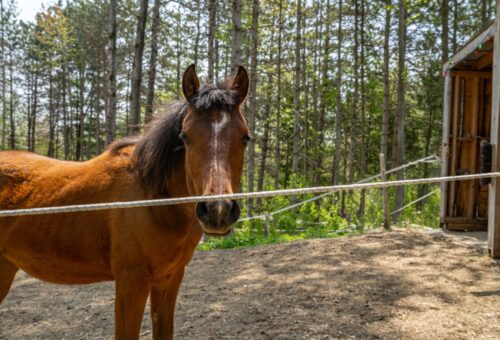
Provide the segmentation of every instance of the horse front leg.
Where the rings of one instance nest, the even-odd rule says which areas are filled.
[[[150,295],[151,313],[153,332],[153,340],[165,339],[172,340],[174,333],[174,316],[176,301],[180,285],[183,278],[185,269],[183,267],[163,281],[153,282]]]
[[[8,261],[0,254],[0,304],[4,299],[9,291],[18,269],[17,267]]]
[[[138,339],[147,299],[151,286],[150,280],[148,276],[143,274],[134,272],[135,273],[124,273],[116,278],[115,314],[115,339],[120,340],[133,340]]]

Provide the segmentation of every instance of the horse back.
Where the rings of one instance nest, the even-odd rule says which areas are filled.
[[[0,152],[0,209],[10,209],[60,205],[99,201],[106,201],[106,197],[94,197],[101,196],[104,189],[108,189],[119,180],[124,180],[124,176],[130,176],[131,170],[131,160],[126,150],[121,154],[113,154],[106,152],[97,157],[85,162],[63,161],[41,156],[30,152],[18,151],[8,151]]]

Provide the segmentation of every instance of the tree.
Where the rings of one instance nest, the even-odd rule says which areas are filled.
[[[397,90],[397,106],[396,125],[394,130],[393,153],[393,166],[396,167],[402,165],[405,158],[405,130],[406,108],[406,72],[405,68],[406,62],[406,6],[404,0],[399,0],[398,17],[398,67]],[[404,186],[400,186],[396,188],[395,206],[394,204],[395,211],[396,210],[403,206],[404,198]],[[397,171],[397,179],[403,179],[403,171]],[[398,218],[399,214],[394,214],[393,216],[395,220]]]
[[[213,83],[215,79],[214,66],[215,68],[215,51],[216,29],[217,4],[217,0],[208,0],[208,13],[209,11],[208,28],[208,82]]]
[[[255,136],[255,118],[257,102],[257,84],[258,80],[257,67],[258,39],[259,11],[259,0],[252,0],[252,16],[251,39],[251,55],[250,68],[251,78],[248,117],[248,121],[250,130]],[[240,49],[241,29],[241,19],[238,14],[236,19],[235,17],[233,8],[233,19],[234,25],[233,40],[232,61],[232,68],[236,68],[239,63],[239,52],[234,52]],[[255,143],[251,141],[248,147],[248,158],[247,169],[248,189],[250,192],[254,191],[255,144]],[[234,4],[234,8],[238,7],[235,3],[239,2],[239,11],[241,11],[241,3],[239,0],[235,0]],[[249,213],[251,210],[253,201],[249,200]]]
[[[156,62],[158,51],[158,28],[160,20],[160,0],[154,0],[153,17],[151,31],[151,47],[149,64],[148,83],[147,92],[146,107],[145,122],[146,124],[150,122],[152,118],[154,97],[155,90],[156,70]]]
[[[1,36],[0,57],[2,65],[1,75],[2,79],[1,83],[2,91],[1,89],[2,97],[2,135],[1,146],[4,150],[6,146],[6,126],[7,112],[6,89],[6,69],[5,44],[6,46],[5,33],[6,23],[5,10],[3,0],[0,0],[0,22]]]
[[[301,36],[302,8],[301,0],[297,0],[296,25],[295,52],[294,82],[294,114],[293,135],[292,168],[293,174],[298,174],[299,168],[300,136],[300,107],[301,85],[300,79],[301,69],[301,42],[302,38]]]
[[[106,145],[110,144],[115,139],[116,133],[116,121],[117,99],[117,20],[117,0],[110,0],[109,4],[108,25],[108,63],[107,67],[108,81],[108,91],[107,102],[105,135],[106,137]]]
[[[242,5],[241,0],[232,0],[232,32],[231,55],[231,62],[230,73],[233,74],[237,69],[241,62],[240,52],[241,46],[241,17]],[[254,24],[255,16],[254,12],[252,10],[252,25]],[[257,30],[257,28],[252,27],[252,31]],[[255,40],[257,35],[255,31],[255,38]],[[252,8],[256,5],[253,3]],[[252,41],[254,37],[252,34]]]
[[[390,41],[391,17],[392,5],[391,0],[385,0],[385,21],[384,32],[383,55],[383,115],[382,119],[380,151],[385,157],[385,159],[388,159],[388,141],[389,121],[391,113],[390,100],[390,82],[389,65],[390,53],[389,49]]]
[[[131,135],[138,134],[140,130],[141,118],[141,95],[142,73],[142,63],[145,40],[144,42],[148,7],[149,0],[140,0],[140,9],[137,22],[135,46],[135,54],[132,73],[131,88],[130,111],[130,115],[129,134]]]

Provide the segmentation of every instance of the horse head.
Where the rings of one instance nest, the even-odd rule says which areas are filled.
[[[208,195],[231,194],[239,190],[244,160],[245,147],[251,138],[248,126],[241,110],[241,106],[247,95],[249,87],[249,77],[244,67],[240,66],[235,77],[225,83],[214,85],[207,85],[201,86],[195,71],[195,65],[190,65],[184,73],[182,84],[183,92],[188,105],[182,124],[182,128],[179,137],[184,144],[185,152],[184,161],[188,191],[192,195]],[[201,202],[196,204],[196,215],[205,233],[209,235],[219,236],[229,234],[232,224],[238,220],[240,213],[240,208],[238,202],[234,200],[222,200],[213,202]]]

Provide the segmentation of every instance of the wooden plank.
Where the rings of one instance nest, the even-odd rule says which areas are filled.
[[[480,111],[478,133],[479,139],[490,143],[491,117],[491,79],[481,79],[480,93],[479,96]],[[488,197],[489,185],[480,186],[479,196],[477,202],[477,215],[479,218],[483,218],[487,219],[488,215]]]
[[[499,129],[500,117],[500,0],[496,0],[496,17],[494,25],[494,47],[493,52],[495,57],[493,59],[493,71],[492,102],[491,125],[491,143],[493,146],[493,152],[492,171],[500,171],[500,150],[499,146],[500,140]],[[488,207],[488,244],[490,251],[490,255],[495,258],[500,256],[500,181],[493,177],[490,185]]]
[[[445,219],[447,227],[447,230],[458,230],[462,231],[466,230],[471,231],[487,231],[487,220],[485,219],[457,217],[454,218],[450,217]]]
[[[466,223],[475,224],[487,224],[487,219],[472,218],[466,217],[446,217],[445,220],[448,223],[455,223],[468,224]]]
[[[461,224],[457,223],[457,224],[452,223],[448,223],[447,226],[447,230],[454,231],[486,231],[487,229],[487,223],[481,224]]]
[[[493,24],[484,31],[477,36],[465,46],[461,49],[447,62],[443,66],[443,72],[446,72],[451,69],[462,61],[471,53],[478,48],[481,43],[490,37],[494,35],[495,31],[494,27],[497,23]]]
[[[452,77],[449,73],[445,75],[444,90],[443,116],[442,135],[441,162],[441,176],[443,177],[448,175],[448,168],[450,133],[451,105],[452,97]],[[440,219],[441,223],[444,223],[444,218],[447,214],[446,206],[447,200],[447,183],[441,183],[440,186],[441,190],[440,203]]]
[[[458,175],[472,173],[471,164],[471,156],[473,148],[472,137],[473,115],[473,86],[474,80],[480,79],[476,77],[474,78],[461,78],[460,101],[460,106],[458,119],[457,146],[456,154],[457,162],[457,167],[456,174]],[[473,217],[473,210],[470,204],[473,194],[472,181],[456,181],[456,196],[454,206],[454,212],[452,216],[460,216]]]
[[[469,164],[470,173],[477,173],[478,167],[478,150],[479,146],[477,137],[478,133],[479,100],[480,78],[472,78],[471,109],[471,117],[470,134],[473,138],[470,142],[470,154],[468,162]],[[477,199],[479,192],[478,180],[467,181],[470,194],[467,198],[467,216],[475,217]]]
[[[492,65],[493,52],[488,52],[478,60],[476,64],[476,68],[477,70],[481,70],[486,67]],[[491,74],[490,75],[491,77]]]
[[[460,92],[462,80],[460,76],[455,76],[454,79],[453,100],[452,123],[452,129],[451,134],[452,138],[451,145],[451,158],[449,170],[449,176],[456,176],[457,164],[457,149],[458,127],[459,113],[460,109],[461,91]],[[450,181],[448,185],[449,189],[448,206],[448,210],[447,214],[450,216],[454,216],[454,206],[456,198],[456,181]]]
[[[450,72],[453,76],[457,76],[465,78],[477,78],[475,77],[482,78],[491,79],[492,75],[491,72],[477,71],[458,70],[454,70]]]

